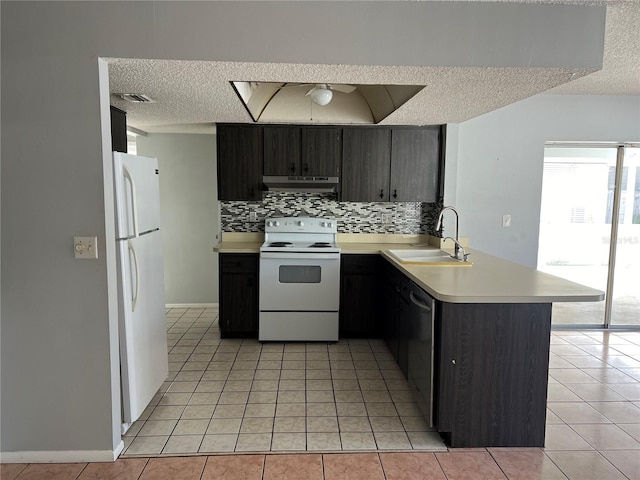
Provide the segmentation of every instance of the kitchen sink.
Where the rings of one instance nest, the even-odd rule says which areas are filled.
[[[388,250],[388,254],[398,261],[405,264],[427,265],[434,266],[471,266],[473,262],[467,261],[466,262],[453,258],[448,252],[438,249],[429,249],[425,250],[415,249],[408,249],[406,250]]]

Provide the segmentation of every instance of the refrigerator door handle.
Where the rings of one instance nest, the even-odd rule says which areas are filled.
[[[137,195],[135,182],[130,172],[125,164],[123,162],[123,173],[125,178],[129,180],[131,187],[132,211],[133,229],[134,227],[133,237],[139,237],[137,202]]]
[[[127,241],[128,246],[129,250],[132,254],[134,262],[135,276],[135,288],[133,292],[132,299],[132,311],[135,311],[137,301],[139,292],[140,275],[137,255],[134,247],[131,241]]]

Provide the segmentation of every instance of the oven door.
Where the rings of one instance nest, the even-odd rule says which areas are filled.
[[[259,311],[278,311],[282,312],[291,311],[332,311],[337,312],[339,308],[340,262],[340,255],[336,253],[299,253],[261,252],[260,257]]]

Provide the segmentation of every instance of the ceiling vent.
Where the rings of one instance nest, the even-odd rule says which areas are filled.
[[[116,95],[122,99],[132,103],[154,103],[155,101],[148,96],[143,94],[129,93],[119,93],[114,95]]]

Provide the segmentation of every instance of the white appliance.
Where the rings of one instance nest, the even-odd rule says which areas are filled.
[[[259,341],[338,341],[339,330],[340,250],[336,242],[337,229],[335,220],[331,219],[303,217],[284,217],[265,220],[265,241],[260,250],[259,313]]]
[[[119,277],[119,328],[123,424],[130,424],[139,418],[168,375],[168,359],[165,314],[164,274],[163,269],[158,167],[157,159],[113,152],[117,226],[116,235]]]

